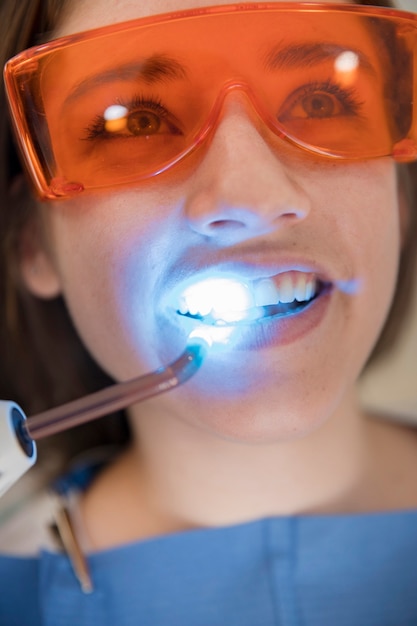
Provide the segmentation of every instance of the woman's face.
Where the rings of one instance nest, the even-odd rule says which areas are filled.
[[[389,158],[343,163],[310,155],[276,137],[255,118],[245,93],[235,91],[226,96],[222,118],[209,146],[168,172],[138,186],[43,205],[49,242],[50,269],[57,281],[82,339],[102,367],[118,380],[126,380],[156,368],[181,354],[190,331],[202,322],[177,312],[173,303],[182,285],[207,275],[238,275],[249,285],[256,298],[267,299],[271,290],[291,294],[306,284],[321,284],[322,292],[309,305],[288,316],[268,315],[263,319],[232,326],[229,345],[211,351],[200,372],[184,386],[158,399],[158,407],[224,437],[255,441],[297,437],[319,427],[346,400],[378,336],[389,309],[395,285],[400,245],[400,230],[395,165]],[[66,34],[146,15],[207,5],[203,0],[143,0],[138,4],[123,0],[76,1],[72,3],[58,34]]]

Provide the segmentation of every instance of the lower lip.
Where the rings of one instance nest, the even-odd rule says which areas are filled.
[[[301,339],[310,333],[320,325],[324,319],[328,310],[333,288],[329,286],[322,291],[310,304],[300,311],[283,316],[267,317],[250,324],[233,325],[232,344],[234,350],[259,350],[263,348],[285,346]]]

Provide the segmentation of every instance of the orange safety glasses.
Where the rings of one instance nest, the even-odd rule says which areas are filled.
[[[237,4],[191,10],[143,18],[64,37],[25,51],[8,62],[5,69],[6,88],[19,145],[40,197],[47,198],[71,197],[80,192],[114,188],[153,177],[173,167],[208,142],[222,117],[228,94],[238,91],[245,94],[254,123],[264,122],[267,140],[278,147],[282,140],[319,157],[350,160],[391,156],[400,162],[417,159],[417,16],[400,11],[362,6],[284,2]]]

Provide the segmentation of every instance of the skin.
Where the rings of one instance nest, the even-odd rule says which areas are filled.
[[[29,290],[43,298],[63,294],[82,339],[99,363],[117,380],[125,380],[149,371],[176,357],[184,347],[187,335],[182,323],[172,323],[158,304],[182,268],[243,260],[249,265],[272,263],[317,263],[336,284],[354,283],[361,286],[353,294],[334,287],[321,323],[289,343],[274,343],[270,329],[250,348],[244,342],[227,351],[210,354],[200,374],[173,392],[129,409],[134,436],[131,447],[98,480],[87,493],[80,507],[92,548],[100,548],[135,539],[188,528],[240,522],[266,515],[391,509],[417,506],[412,484],[417,477],[415,436],[400,427],[380,424],[363,415],[356,399],[355,384],[386,318],[394,291],[401,240],[401,219],[395,165],[389,158],[346,164],[312,157],[278,139],[255,122],[244,95],[235,92],[226,99],[223,118],[208,149],[200,156],[152,182],[106,194],[92,195],[40,207],[44,236],[26,235],[21,269]],[[206,5],[195,0],[122,1],[102,0],[93,3],[77,0],[63,18],[58,36],[144,15]]]

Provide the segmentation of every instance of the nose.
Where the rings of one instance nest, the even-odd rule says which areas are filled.
[[[310,210],[310,201],[298,182],[294,167],[287,162],[280,152],[293,149],[282,145],[282,141],[271,133],[249,108],[249,104],[243,94],[230,94],[224,104],[222,116],[204,156],[193,176],[185,205],[186,218],[191,229],[219,244],[232,244],[277,230],[306,218]]]

